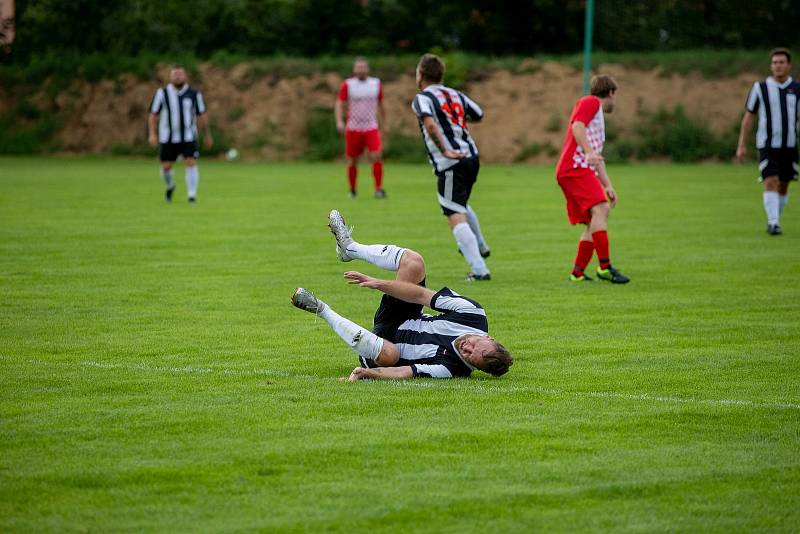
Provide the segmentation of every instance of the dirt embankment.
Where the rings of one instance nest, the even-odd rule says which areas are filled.
[[[232,145],[248,158],[289,159],[301,157],[306,147],[306,125],[309,112],[316,108],[331,108],[342,77],[332,73],[296,78],[259,77],[245,64],[229,70],[203,65],[192,83],[203,91],[210,115]],[[560,147],[571,106],[581,93],[581,74],[561,64],[545,63],[533,73],[520,75],[498,70],[468,85],[465,91],[485,109],[485,121],[472,127],[484,161],[511,162],[529,145]],[[145,82],[129,76],[119,80],[94,83],[75,82],[54,99],[63,127],[56,136],[61,146],[69,152],[106,152],[117,146],[141,145],[146,139],[147,108],[159,81]],[[634,127],[641,111],[683,105],[689,115],[700,118],[716,131],[728,128],[741,117],[743,101],[757,74],[743,74],[734,78],[708,79],[700,75],[664,77],[657,71],[643,71],[608,65],[601,70],[616,77],[620,87],[617,110],[607,119],[623,132]],[[416,91],[413,76],[409,73],[384,82],[388,131],[417,137],[419,130],[409,104]],[[528,161],[549,161],[553,156],[534,150]],[[47,109],[47,97],[43,91],[30,99]],[[161,68],[159,74],[163,80],[167,69]]]

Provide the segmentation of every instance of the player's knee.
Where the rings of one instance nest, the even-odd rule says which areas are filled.
[[[391,367],[397,364],[400,357],[400,352],[396,345],[390,342],[384,340],[383,346],[379,354],[374,360],[377,365],[383,367]]]
[[[172,164],[171,162],[163,162],[162,165],[162,169],[165,171],[169,171],[171,170],[173,165]]]
[[[373,152],[369,153],[369,158],[372,163],[379,162],[382,160],[382,152],[378,151],[379,152]]]
[[[607,219],[610,211],[610,206],[608,202],[602,202],[592,207],[591,210],[592,218]]]
[[[196,165],[197,163],[196,159],[192,158],[186,158],[185,163],[187,167],[192,167]]]
[[[400,268],[411,277],[421,281],[425,278],[425,267],[424,258],[418,253],[412,250],[408,249],[403,253],[400,263]]]

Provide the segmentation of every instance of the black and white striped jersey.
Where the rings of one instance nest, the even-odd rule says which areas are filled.
[[[179,90],[171,84],[158,89],[153,98],[150,108],[151,113],[159,115],[159,143],[179,143],[197,141],[197,135],[196,116],[206,112],[206,107],[201,93],[186,84]]]
[[[749,93],[746,104],[746,110],[751,113],[758,114],[759,121],[756,136],[756,145],[758,149],[771,148],[793,148],[797,146],[798,100],[800,92],[800,83],[794,81],[791,77],[781,84],[775,81],[771,76],[762,82],[756,82]]]
[[[435,173],[443,171],[457,164],[459,160],[445,158],[424,127],[423,122],[424,117],[429,116],[433,118],[442,132],[447,143],[451,149],[463,152],[472,158],[478,155],[478,149],[468,130],[467,121],[480,121],[483,117],[483,111],[477,104],[461,92],[439,84],[427,86],[422,92],[417,94],[412,102],[412,108],[418,119],[423,138],[429,158]]]
[[[400,359],[396,366],[411,366],[414,376],[419,377],[452,378],[469,376],[474,368],[462,359],[453,342],[460,336],[466,334],[488,335],[488,324],[485,312],[479,303],[460,295],[445,287],[438,291],[431,299],[430,307],[444,313],[434,316],[425,316],[403,322],[398,328],[394,341],[400,352]]]

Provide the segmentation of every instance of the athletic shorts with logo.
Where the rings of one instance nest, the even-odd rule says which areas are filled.
[[[468,201],[477,178],[480,166],[479,158],[477,156],[462,159],[455,165],[446,170],[435,173],[438,179],[437,184],[437,194],[440,205],[445,216],[457,213],[466,213]]]
[[[566,198],[567,213],[570,224],[588,224],[591,220],[591,208],[596,205],[607,201],[606,193],[594,171],[587,168],[577,168],[556,178]]]
[[[786,182],[793,181],[798,179],[798,149],[796,148],[766,148],[758,150],[759,154],[760,181],[772,176],[777,176],[781,182]]]
[[[196,141],[189,141],[191,142],[175,143],[164,143],[160,144],[160,161],[165,162],[175,162],[180,154],[185,158],[199,158],[199,153],[198,146]]]
[[[377,129],[362,131],[346,130],[345,135],[345,151],[347,156],[352,158],[360,156],[366,147],[368,152],[372,153],[379,152],[382,146],[380,131]]]

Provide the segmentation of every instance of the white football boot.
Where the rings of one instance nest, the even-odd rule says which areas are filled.
[[[319,315],[325,309],[326,304],[320,300],[311,292],[304,288],[296,288],[291,298],[291,304],[302,310]]]
[[[332,210],[329,214],[329,223],[328,225],[336,240],[336,252],[340,261],[347,262],[354,260],[347,252],[347,248],[353,241],[351,236],[353,229],[352,227],[348,228],[342,215],[336,210]]]

